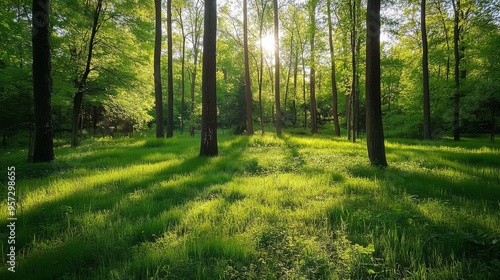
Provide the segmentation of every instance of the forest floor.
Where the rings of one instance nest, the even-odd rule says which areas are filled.
[[[72,148],[64,142],[57,142],[56,161],[48,164],[29,164],[25,161],[27,150],[3,151],[0,156],[2,190],[0,218],[1,254],[0,279],[404,279],[493,279],[500,274],[500,145],[490,143],[485,139],[465,139],[459,143],[446,140],[427,141],[388,139],[386,145],[389,168],[381,169],[369,165],[364,138],[357,143],[323,134],[312,136],[289,132],[279,137],[271,133],[251,137],[219,135],[219,158],[199,158],[199,136],[178,135],[171,139],[159,139],[137,136],[132,139],[96,138],[85,140],[79,148]],[[7,166],[15,166],[17,206],[15,235],[16,273],[8,272],[8,255]]]

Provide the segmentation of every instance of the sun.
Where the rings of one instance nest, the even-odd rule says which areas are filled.
[[[268,34],[270,35],[267,35],[262,38],[262,42],[263,50],[268,53],[270,53],[270,54],[274,52],[275,42],[274,37],[272,34]]]

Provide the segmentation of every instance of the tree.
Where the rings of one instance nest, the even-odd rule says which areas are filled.
[[[172,55],[173,49],[172,24],[172,0],[167,0],[167,27],[168,55],[167,53],[168,58],[168,62],[167,77],[168,75],[167,88],[168,107],[167,114],[167,138],[173,137],[174,120],[173,115],[174,101],[173,96],[173,53]]]
[[[244,53],[245,75],[245,85],[246,107],[246,116],[247,114],[246,123],[246,129],[249,136],[254,134],[253,126],[252,107],[253,98],[252,97],[250,72],[249,63],[248,37],[248,7],[247,0],[243,0],[243,21],[244,43]]]
[[[455,79],[454,107],[454,118],[453,122],[454,132],[454,141],[460,141],[460,115],[459,111],[460,105],[460,81],[461,77],[460,70],[460,64],[463,57],[463,52],[462,55],[459,48],[460,42],[459,44],[462,29],[464,28],[460,26],[461,22],[460,20],[461,8],[461,0],[452,0],[454,15],[454,45],[455,71],[454,75]]]
[[[51,98],[52,85],[51,76],[51,59],[49,37],[49,16],[50,4],[48,0],[32,0],[33,27],[32,41],[33,47],[33,81],[35,124],[35,139],[33,155],[33,162],[49,162],[54,159],[52,121]]]
[[[202,112],[201,135],[201,141],[200,156],[218,156],[217,130],[217,102],[216,89],[216,54],[217,20],[217,0],[205,0],[204,23],[203,50],[202,83]]]
[[[156,138],[164,138],[163,119],[163,110],[161,72],[161,45],[162,41],[161,6],[161,0],[155,0],[155,39],[154,62],[154,73],[155,95],[155,106],[156,128]]]
[[[315,79],[316,71],[315,43],[316,27],[316,8],[319,0],[311,0],[309,3],[309,32],[310,40],[311,56],[310,61],[311,59],[310,72],[310,103],[311,125],[311,130],[312,134],[317,133],[318,126],[317,128],[317,116],[316,95],[315,90],[316,92],[316,83]]]
[[[428,42],[427,38],[426,15],[426,0],[421,0],[421,24],[422,46],[422,59],[423,81],[423,102],[424,124],[424,139],[429,140],[431,139],[431,125],[430,102],[429,75],[428,54]]]
[[[331,74],[332,92],[332,101],[333,99],[332,108],[333,120],[335,131],[335,136],[340,136],[340,128],[338,116],[338,94],[336,76],[336,67],[334,55],[333,32],[332,20],[331,13],[331,0],[327,0],[327,8],[328,26],[328,30],[330,57]]]
[[[197,0],[196,2],[187,5],[188,10],[189,14],[189,21],[191,28],[190,32],[191,36],[192,51],[193,61],[192,69],[190,71],[190,103],[190,135],[194,137],[195,129],[195,96],[196,86],[198,67],[198,58],[200,50],[200,43],[202,19],[202,5],[200,0]]]
[[[385,151],[383,127],[382,122],[381,102],[380,63],[380,0],[368,0],[367,7],[367,24],[366,63],[366,130],[367,144],[369,159],[372,165],[381,166],[387,166]]]
[[[274,8],[274,36],[275,68],[275,93],[276,115],[276,133],[281,136],[281,117],[280,94],[280,68],[279,45],[279,31],[278,4],[278,0],[273,0]]]
[[[262,86],[263,82],[264,62],[263,38],[263,32],[264,24],[266,9],[268,4],[268,0],[259,0],[261,9],[259,9],[259,4],[258,0],[255,0],[255,5],[257,10],[259,23],[259,39],[260,61],[258,73],[258,88],[259,110],[259,114],[261,130],[261,134],[264,135],[264,123],[262,103]]]
[[[72,136],[71,143],[72,147],[76,147],[78,144],[78,135],[79,127],[80,115],[83,99],[84,92],[86,91],[87,80],[92,69],[91,68],[93,53],[94,48],[96,43],[96,36],[102,23],[100,19],[101,15],[104,13],[102,0],[97,0],[93,15],[93,22],[91,30],[90,38],[88,44],[88,48],[87,57],[85,65],[85,69],[79,82],[78,81],[77,91],[74,97],[73,102],[72,127]]]

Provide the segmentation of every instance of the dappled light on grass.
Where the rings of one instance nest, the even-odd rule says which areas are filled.
[[[500,221],[499,150],[491,144],[474,143],[474,147],[451,147],[424,142],[387,141],[389,167],[384,169],[372,167],[366,158],[366,145],[324,135],[314,136],[285,134],[281,137],[269,133],[251,137],[222,135],[219,140],[220,156],[215,158],[201,158],[197,156],[198,140],[187,136],[178,136],[171,139],[148,139],[90,140],[77,149],[59,148],[59,161],[49,165],[35,165],[43,171],[40,176],[28,176],[18,181],[22,205],[17,241],[20,249],[17,272],[20,277],[35,275],[46,278],[118,279],[122,278],[185,279],[254,279],[409,278],[448,279],[477,277],[490,279],[500,271],[499,256]],[[5,220],[5,213],[0,213],[0,220]]]

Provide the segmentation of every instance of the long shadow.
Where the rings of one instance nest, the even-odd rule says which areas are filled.
[[[123,181],[118,178],[94,186],[87,190],[75,191],[57,200],[40,203],[28,211],[23,211],[19,218],[20,226],[17,231],[16,242],[19,251],[29,252],[35,234],[37,242],[52,238],[61,239],[61,243],[52,249],[46,250],[40,255],[27,253],[25,257],[17,263],[16,279],[27,279],[32,275],[37,275],[42,279],[60,278],[64,275],[82,275],[92,274],[107,256],[112,256],[116,260],[125,260],[129,254],[127,250],[138,243],[154,240],[153,236],[160,236],[174,221],[158,222],[160,215],[171,208],[182,205],[197,198],[207,188],[214,184],[228,183],[241,170],[228,168],[241,159],[248,142],[248,137],[242,137],[221,150],[221,158],[201,158],[196,155],[188,158],[178,165],[165,168],[138,180]],[[108,218],[120,224],[124,223],[128,225],[126,232],[121,233],[111,227],[110,232],[120,234],[119,240],[113,240],[113,247],[105,246],[110,242],[96,236],[93,242],[86,239],[85,234],[79,233],[84,225],[79,226],[77,219],[71,218],[88,213],[103,213],[107,211],[112,212]],[[145,195],[133,200],[128,198],[137,191],[144,191]],[[75,234],[66,240],[64,234],[69,231]],[[68,228],[67,219],[76,224]],[[119,237],[108,234],[102,234],[112,239]],[[2,275],[6,269],[4,264],[0,271]],[[78,257],[67,260],[67,255]],[[176,178],[185,178],[176,184]],[[69,214],[67,205],[74,212]],[[167,186],[161,186],[162,182],[167,182]],[[118,208],[121,211],[110,211]],[[4,221],[0,226],[5,227]]]
[[[473,222],[464,226],[470,231],[465,232],[461,229],[455,228],[449,225],[433,221],[418,208],[418,200],[392,202],[385,204],[383,200],[375,199],[373,195],[361,192],[354,192],[341,205],[327,209],[328,221],[333,230],[338,229],[343,222],[347,224],[348,239],[352,242],[366,246],[371,242],[375,242],[374,262],[372,266],[377,275],[357,275],[353,278],[366,279],[391,278],[402,278],[411,277],[412,269],[416,269],[415,264],[424,264],[428,268],[435,267],[439,261],[443,264],[450,264],[454,261],[468,261],[470,266],[464,272],[466,278],[481,275],[495,275],[500,269],[496,263],[500,258],[500,245],[494,241],[500,234]],[[392,190],[382,188],[382,192],[392,192]],[[487,264],[487,271],[483,264]]]

